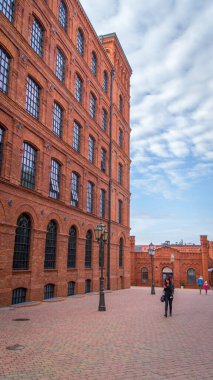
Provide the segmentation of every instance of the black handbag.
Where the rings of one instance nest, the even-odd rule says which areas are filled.
[[[160,301],[163,302],[165,301],[165,295],[164,294],[160,297]]]

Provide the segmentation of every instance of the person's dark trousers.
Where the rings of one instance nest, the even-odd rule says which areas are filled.
[[[172,303],[173,299],[169,297],[165,297],[165,317],[167,317],[168,309],[168,305],[169,307],[169,311],[171,317],[172,315]]]

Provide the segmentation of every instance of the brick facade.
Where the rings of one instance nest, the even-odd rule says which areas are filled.
[[[4,135],[1,142],[0,195],[0,306],[11,305],[13,289],[26,288],[26,301],[43,300],[45,284],[55,285],[54,296],[61,297],[67,296],[67,286],[70,281],[75,282],[75,293],[85,293],[85,280],[91,280],[91,291],[98,291],[100,274],[99,261],[99,248],[94,236],[94,229],[99,222],[105,223],[109,231],[109,244],[105,246],[104,265],[105,287],[111,290],[130,287],[130,273],[129,214],[130,200],[129,181],[130,159],[129,155],[130,133],[130,125],[129,113],[131,68],[115,34],[98,37],[78,0],[50,0],[44,1],[16,0],[11,20],[6,10],[0,12],[1,30],[1,49],[9,58],[8,86],[6,92],[1,86],[0,97],[0,127]],[[23,214],[29,216],[31,225],[30,236],[29,263],[28,268],[14,269],[13,264],[15,238],[17,230],[17,220]],[[31,189],[21,184],[24,143],[29,144],[36,152],[36,164],[35,187]],[[57,227],[56,264],[54,269],[44,269],[44,262],[47,228],[49,221],[54,221]],[[26,96],[29,77],[37,84],[39,89],[39,113],[38,117],[26,110]],[[55,160],[60,165],[60,187],[57,200],[50,196],[50,182],[51,160]],[[74,268],[67,268],[68,242],[70,228],[74,226],[77,234],[76,247],[76,264]],[[42,32],[42,52],[41,57],[32,45],[32,32],[35,20],[40,24]],[[54,103],[58,104],[63,112],[61,137],[56,135],[53,130],[53,119]],[[92,235],[92,260],[91,267],[85,268],[85,253],[86,235],[89,230]],[[77,173],[79,181],[77,208],[71,204],[71,183],[72,173]],[[74,122],[80,126],[80,153],[73,148]],[[58,51],[64,56],[63,74],[64,80],[59,79],[56,74],[57,69]],[[93,185],[93,212],[88,212],[88,181]],[[100,190],[105,190],[105,216],[100,216]],[[76,99],[76,86],[77,76],[82,80],[82,101]],[[89,136],[94,140],[94,161],[90,162],[88,158]],[[83,37],[83,53],[78,52],[77,45],[79,30]],[[123,262],[119,267],[119,244],[122,238]],[[96,58],[96,72],[91,72],[91,60],[94,53]],[[95,115],[91,116],[91,95],[95,100]],[[66,22],[59,21],[60,12],[66,10]],[[102,168],[101,157],[102,149],[106,154],[106,161]],[[119,163],[122,167],[122,180],[117,179]],[[103,76],[107,74],[107,86],[103,87]],[[103,127],[103,110],[106,117],[106,128]],[[119,200],[121,206],[119,222]],[[31,92],[32,97],[36,94]]]

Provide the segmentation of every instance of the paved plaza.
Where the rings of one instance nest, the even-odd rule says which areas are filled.
[[[79,297],[72,297],[56,302],[43,302],[35,306],[19,307],[12,307],[0,309],[0,380],[74,380],[95,379],[99,380],[130,379],[149,379],[154,380],[175,379],[184,380],[188,379],[201,380],[213,378],[213,291],[209,291],[208,295],[200,294],[198,290],[175,289],[173,317],[164,318],[164,305],[160,301],[161,289],[156,289],[156,295],[151,295],[149,288],[133,288],[112,292],[107,292],[105,296],[107,311],[103,312],[97,311],[99,294],[89,294]],[[28,320],[14,321],[19,318]],[[15,350],[7,349],[15,346]]]

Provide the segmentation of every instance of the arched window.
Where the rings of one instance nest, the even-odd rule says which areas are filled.
[[[87,268],[91,268],[91,264],[92,248],[92,234],[90,230],[87,233],[86,237],[85,254],[85,267]]]
[[[66,295],[70,296],[73,296],[75,293],[75,282],[71,281],[69,282],[68,283],[68,294]]]
[[[15,239],[14,253],[13,260],[13,269],[19,270],[20,269],[28,269],[29,261],[30,246],[31,224],[30,217],[26,214],[21,214],[18,219],[17,221],[17,225]]]
[[[0,176],[1,174],[2,165],[3,159],[3,155],[4,139],[4,135],[5,131],[3,127],[0,126]]]
[[[52,159],[51,162],[50,182],[50,188],[49,193],[50,197],[55,199],[59,199],[60,191],[60,184],[61,170],[61,166],[57,161]]]
[[[27,80],[26,100],[26,111],[33,117],[37,119],[39,119],[40,105],[40,94],[41,90],[38,84],[30,77],[28,77]]]
[[[120,238],[119,243],[119,267],[123,267],[123,240],[124,239]]]
[[[79,202],[79,186],[80,178],[78,174],[74,172],[72,172],[71,183],[71,205],[77,207]]]
[[[8,90],[9,73],[10,65],[10,58],[6,52],[1,46],[0,49],[0,91],[7,94]]]
[[[61,138],[62,134],[63,120],[63,110],[61,106],[56,102],[54,102],[53,111],[53,131],[55,134],[57,136]]]
[[[92,52],[91,63],[91,70],[94,76],[96,77],[97,73],[97,57],[95,52]]]
[[[26,302],[26,297],[27,289],[25,288],[17,288],[13,290],[12,299],[12,304],[17,304]]]
[[[147,283],[148,281],[148,269],[144,267],[143,269],[142,267],[141,273],[142,279],[142,283]]]
[[[57,49],[56,64],[56,69],[55,73],[58,79],[63,83],[64,83],[65,79],[66,62],[66,58],[65,56],[60,49]]]
[[[91,291],[91,280],[89,279],[88,278],[85,282],[85,293],[90,293]]]
[[[55,221],[51,220],[48,225],[47,229],[46,238],[45,253],[45,257],[44,268],[47,269],[53,269],[55,268],[56,260],[56,250],[57,230],[57,226]]]
[[[21,185],[30,189],[34,189],[35,187],[36,164],[36,159],[37,153],[35,149],[29,144],[28,143],[24,143],[23,148],[22,164],[21,179]]]
[[[75,151],[80,152],[81,134],[81,128],[79,124],[75,121],[74,120],[73,136],[73,142],[72,146]]]
[[[105,93],[109,92],[108,91],[108,75],[106,71],[104,71],[103,76],[103,88]]]
[[[39,21],[38,21],[35,17],[32,25],[31,36],[31,46],[36,53],[41,57],[43,56],[43,52],[44,34],[44,30],[42,26]]]
[[[83,33],[81,29],[78,29],[77,38],[77,49],[81,56],[83,57],[84,53],[84,37]]]
[[[102,109],[102,130],[105,131],[106,131],[107,127],[108,115],[106,110],[104,109]]]
[[[59,18],[58,16],[59,22],[60,24],[65,31],[67,30],[67,8],[64,2],[64,1],[61,0],[60,2],[59,9]]]
[[[82,103],[83,95],[83,81],[79,75],[77,74],[76,73],[75,84],[75,96],[76,100],[80,103]]]
[[[75,227],[71,227],[69,232],[68,249],[68,268],[75,268],[76,264],[76,243],[77,235]]]
[[[10,22],[13,22],[14,12],[15,0],[0,0],[0,11],[7,17]]]
[[[44,291],[44,299],[49,299],[54,298],[55,285],[53,284],[47,284],[46,286],[45,284]]]
[[[94,94],[92,93],[90,93],[90,115],[94,120],[96,117],[96,98]]]
[[[189,268],[191,269],[188,269],[187,274],[187,283],[190,285],[196,284],[196,273],[194,269],[193,268]]]

